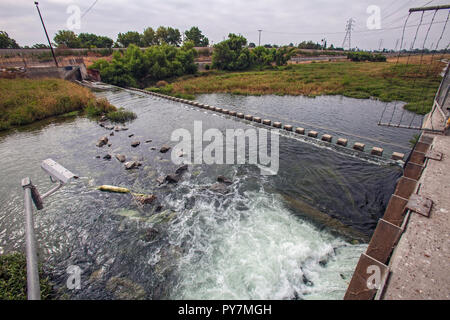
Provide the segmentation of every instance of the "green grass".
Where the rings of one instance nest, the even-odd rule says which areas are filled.
[[[118,123],[124,123],[130,121],[131,121],[137,118],[137,115],[133,112],[124,110],[123,108],[118,109],[120,110],[109,112],[105,115],[110,121]]]
[[[0,130],[4,130],[14,127],[28,124],[54,116],[65,115],[73,115],[75,111],[81,111],[85,110],[89,114],[100,114],[117,110],[105,100],[97,100],[90,90],[68,81],[57,79],[44,79],[40,80],[20,79],[0,79]]]
[[[0,255],[0,300],[27,300],[26,260],[25,255],[18,253],[11,253],[13,254]],[[52,288],[47,277],[43,276],[42,270],[40,270],[41,299],[48,299],[52,291]]]
[[[325,62],[308,64],[290,65],[283,67],[276,67],[269,70],[259,71],[254,70],[243,72],[219,72],[215,71],[202,73],[198,76],[183,77],[173,82],[170,86],[171,95],[177,94],[226,93],[249,95],[261,95],[265,94],[314,96],[321,95],[341,95],[349,97],[362,99],[375,98],[385,102],[396,101],[403,101],[407,103],[406,109],[421,114],[427,113],[430,109],[441,79],[439,73],[442,68],[440,64],[434,62],[431,67],[414,64],[383,62]]]

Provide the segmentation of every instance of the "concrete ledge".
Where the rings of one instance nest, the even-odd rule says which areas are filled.
[[[318,132],[316,131],[309,131],[308,134],[309,137],[317,138],[318,136]]]
[[[383,148],[375,147],[373,147],[371,151],[371,154],[376,156],[380,156],[380,158],[383,154],[383,150],[384,152]]]
[[[396,160],[403,160],[405,156],[403,153],[394,152],[392,155],[391,159]]]
[[[408,202],[408,200],[400,197],[396,195],[392,195],[385,212],[383,219],[399,227],[403,224],[403,222],[405,215],[406,211],[405,209]]]
[[[254,122],[261,123],[261,121],[262,121],[260,117],[254,117],[253,120]]]
[[[282,127],[282,123],[280,122],[273,122],[273,127],[280,128]]]
[[[404,177],[412,179],[417,180],[419,179],[421,175],[423,170],[423,166],[409,162],[408,162],[404,170]]]
[[[271,120],[265,119],[263,121],[264,126],[265,125],[271,125]]]
[[[415,146],[414,150],[417,151],[425,153],[429,150],[430,144],[429,144],[422,142],[417,142],[416,146]]]
[[[222,113],[224,114],[228,114],[229,112],[229,110],[227,109],[222,109]]]
[[[403,177],[398,181],[394,194],[398,196],[403,198],[408,199],[415,190],[416,189],[417,181],[409,178]]]
[[[409,162],[411,162],[420,165],[424,165],[426,159],[425,158],[425,153],[422,153],[417,151],[413,151],[410,158]]]
[[[229,115],[232,116],[236,116],[237,115],[236,111],[231,111],[233,110],[229,111]]]
[[[348,139],[343,138],[339,138],[336,143],[338,145],[340,145],[346,147],[348,143]]]
[[[222,112],[222,108],[216,107],[215,110],[216,112],[220,112],[221,113]]]
[[[253,120],[253,116],[251,115],[245,115],[244,119],[245,117],[245,120],[252,121]]]
[[[356,142],[353,147],[353,149],[360,151],[364,151],[365,147],[365,144],[357,142]]]
[[[293,130],[293,126],[291,125],[284,125],[284,129],[288,131],[292,131]]]
[[[375,230],[367,249],[366,254],[371,257],[382,263],[386,264],[401,234],[402,230],[401,228],[386,221],[382,219],[380,219]]]
[[[305,129],[300,127],[297,127],[295,130],[296,133],[299,134],[304,135],[305,133]]]
[[[242,118],[244,118],[244,114],[239,112],[238,114],[237,112],[237,117],[240,118],[244,119]]]
[[[372,300],[375,296],[377,292],[377,288],[370,289],[367,287],[367,283],[368,279],[373,273],[368,273],[367,271],[369,267],[374,266],[378,267],[381,272],[380,277],[384,280],[388,274],[388,267],[380,262],[376,260],[365,254],[362,254],[355,269],[354,274],[344,297],[344,300]]]
[[[321,139],[323,141],[325,141],[331,143],[332,141],[332,136],[328,134],[324,134]]]

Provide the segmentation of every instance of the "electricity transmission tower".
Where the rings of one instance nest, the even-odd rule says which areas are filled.
[[[346,32],[342,46],[344,49],[347,42],[348,46],[349,50],[351,50],[351,33],[353,30],[353,26],[356,21],[352,18],[351,18],[347,21],[346,28]]]

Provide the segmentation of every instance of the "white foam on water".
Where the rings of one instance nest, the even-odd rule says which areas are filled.
[[[213,195],[209,198],[197,200],[193,209],[184,211],[169,230],[172,244],[184,247],[186,252],[179,261],[178,274],[179,282],[172,291],[172,298],[177,299],[330,299],[342,299],[354,268],[360,255],[365,249],[365,245],[352,245],[323,231],[320,231],[311,224],[298,218],[285,208],[278,197],[262,192],[250,192],[240,195],[236,192],[233,196],[222,201],[217,201]],[[248,209],[237,208],[236,205],[241,206],[245,205]],[[194,194],[193,190],[187,197]]]

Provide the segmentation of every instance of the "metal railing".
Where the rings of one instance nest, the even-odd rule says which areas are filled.
[[[78,178],[74,174],[69,171],[51,159],[48,159],[42,162],[41,168],[50,175],[51,183],[55,183],[59,182],[59,184],[41,196],[36,188],[28,177],[23,179],[21,183],[24,190],[25,229],[26,254],[27,268],[27,296],[28,300],[40,300],[41,296],[40,291],[40,287],[38,263],[36,240],[34,228],[33,203],[39,211],[43,209],[43,200],[58,190],[72,178]]]

